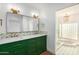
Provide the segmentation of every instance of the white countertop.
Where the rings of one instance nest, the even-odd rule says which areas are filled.
[[[29,35],[25,36],[17,37],[10,38],[0,39],[0,44],[2,44],[14,42],[27,39],[38,37],[46,35],[47,34],[35,34],[33,35]]]

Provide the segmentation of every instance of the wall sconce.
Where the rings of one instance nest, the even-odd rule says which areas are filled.
[[[69,17],[70,17],[67,13],[64,17],[64,22],[68,22],[69,21]]]

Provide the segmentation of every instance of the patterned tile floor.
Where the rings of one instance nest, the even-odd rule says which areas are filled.
[[[56,51],[56,55],[79,55],[79,46],[67,46],[63,45]]]

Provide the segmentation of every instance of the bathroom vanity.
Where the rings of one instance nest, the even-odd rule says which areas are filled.
[[[8,12],[6,15],[6,29],[5,27],[6,33],[0,34],[0,55],[38,55],[45,51],[46,51],[46,41],[47,35],[41,32],[40,34],[39,27],[39,22],[38,18],[34,18],[29,16],[19,14],[15,14],[11,13]]]
[[[36,34],[34,35],[30,35],[19,37],[10,38],[2,39],[0,41],[0,55],[38,55],[45,51],[46,51],[46,39],[47,35],[45,34]]]

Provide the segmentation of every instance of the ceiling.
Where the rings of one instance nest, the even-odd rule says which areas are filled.
[[[56,10],[60,10],[65,8],[73,6],[79,4],[77,3],[57,3],[53,4],[48,4],[51,8],[55,7]]]
[[[40,10],[46,10],[48,9],[57,10],[55,11],[59,10],[69,7],[73,6],[74,5],[79,4],[77,3],[18,3],[21,4],[25,7],[25,5],[29,5],[27,6],[32,7],[39,9]],[[17,3],[16,2],[16,4],[17,4]]]
[[[77,5],[79,3],[28,3],[28,5],[41,9],[45,9],[50,8],[57,10],[60,10],[65,8],[70,7],[74,5]]]

